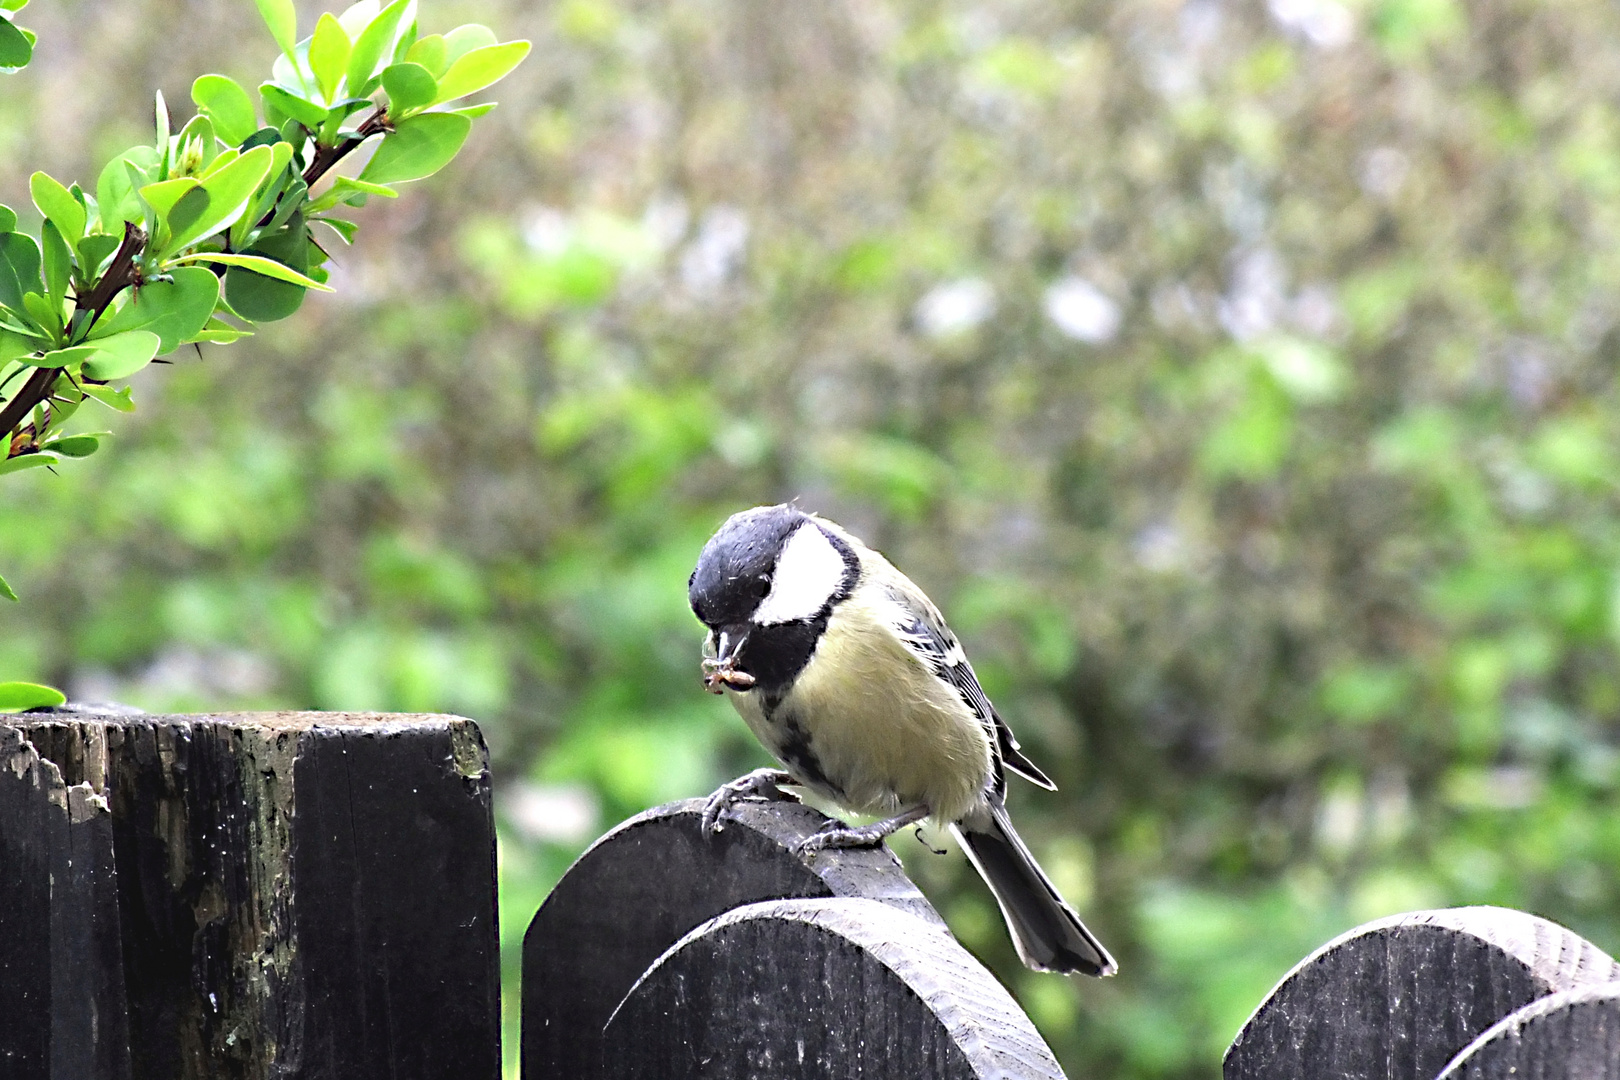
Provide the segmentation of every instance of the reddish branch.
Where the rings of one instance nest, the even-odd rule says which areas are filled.
[[[302,175],[307,186],[312,187],[329,170],[372,135],[391,130],[384,108],[379,108],[352,133],[345,133],[345,137],[336,145],[328,146],[317,143],[310,163]]]
[[[120,292],[137,281],[139,273],[138,258],[147,240],[147,234],[135,224],[126,222],[124,238],[107,270],[92,290],[75,298],[74,324],[92,324]],[[63,368],[37,368],[0,411],[0,433],[9,439],[10,434],[35,406],[49,399]],[[8,442],[7,451],[9,457],[11,448]]]

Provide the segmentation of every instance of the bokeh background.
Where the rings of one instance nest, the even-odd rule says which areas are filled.
[[[1068,981],[1020,969],[989,898],[960,857],[896,845],[963,941],[1008,983],[1077,1078],[1213,1077],[1228,1039],[1275,979],[1312,947],[1364,919],[1430,905],[1497,903],[1533,910],[1620,950],[1620,606],[1616,374],[1620,337],[1620,9],[1604,0],[827,0],[421,0],[429,29],[478,20],[537,46],[457,160],[439,176],[362,210],[359,245],[337,256],[337,290],[254,338],[141,373],[135,415],[76,418],[117,433],[98,457],[0,481],[0,566],[24,599],[0,607],[0,673],[158,710],[287,707],[457,711],[481,721],[495,760],[508,985],[525,920],[574,855],[611,823],[654,803],[700,793],[765,759],[725,704],[700,692],[684,582],[704,538],[732,510],[795,496],[883,548],[944,606],[998,705],[1062,791],[1013,790],[1014,813],[1044,862],[1122,962],[1118,979]],[[110,154],[148,137],[153,87],[181,107],[194,76],[214,69],[255,85],[275,51],[247,0],[36,0],[21,20],[42,34],[34,65],[0,81],[0,201],[25,208],[30,170],[90,181]]]

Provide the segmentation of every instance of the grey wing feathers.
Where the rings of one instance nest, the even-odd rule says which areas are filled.
[[[936,675],[950,683],[996,739],[1001,762],[1009,769],[1035,784],[1049,790],[1056,790],[1056,785],[1022,753],[1016,738],[986,696],[958,640],[932,602],[896,571],[894,575],[899,581],[886,582],[891,595],[910,615],[909,623],[896,628],[917,655],[930,666]]]

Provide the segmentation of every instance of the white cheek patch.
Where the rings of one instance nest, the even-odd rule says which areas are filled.
[[[760,625],[773,625],[811,618],[837,593],[844,577],[845,565],[842,556],[823,532],[811,522],[806,522],[795,531],[784,547],[773,574],[771,590],[754,614],[753,621]]]

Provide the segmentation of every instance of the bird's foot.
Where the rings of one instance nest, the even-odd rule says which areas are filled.
[[[795,783],[791,775],[780,769],[760,768],[723,785],[710,795],[702,811],[701,824],[703,832],[720,832],[723,827],[720,819],[732,804],[743,799],[770,801],[799,802],[798,796],[783,790],[781,785]]]
[[[819,830],[798,843],[794,851],[801,856],[811,856],[820,851],[830,849],[847,849],[879,846],[890,835],[926,817],[929,811],[926,806],[914,808],[894,817],[863,826],[849,826],[837,820],[829,821]]]

